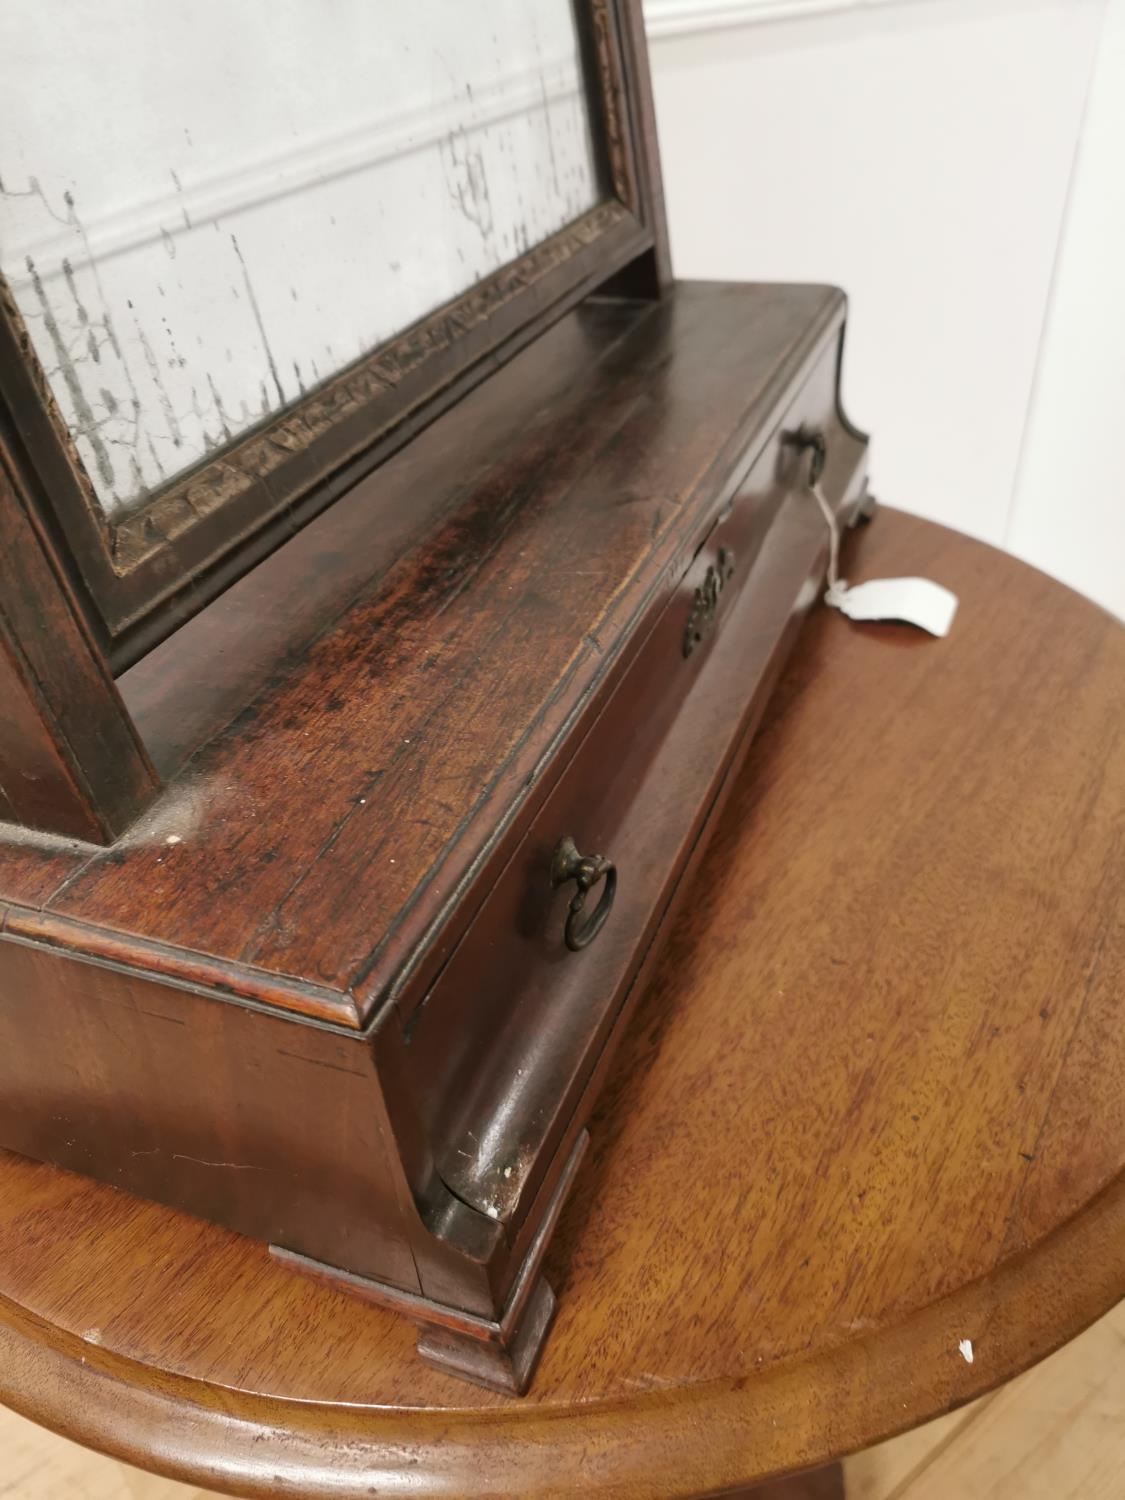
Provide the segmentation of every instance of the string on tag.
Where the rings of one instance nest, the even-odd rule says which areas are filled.
[[[839,577],[839,564],[840,532],[838,519],[822,490],[820,482],[810,482],[809,488],[821,511],[829,530],[830,546],[827,573],[828,588],[824,597],[826,603],[834,607],[840,608],[848,587],[847,582]]]

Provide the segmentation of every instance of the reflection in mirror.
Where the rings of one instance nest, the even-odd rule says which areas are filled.
[[[62,27],[54,7],[35,0],[9,0],[0,11],[0,265],[101,508],[119,516],[308,391],[589,210],[601,196],[572,0],[269,0],[148,7],[135,0],[70,0]]]

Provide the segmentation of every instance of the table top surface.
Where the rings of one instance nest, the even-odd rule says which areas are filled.
[[[810,618],[623,1045],[591,1128],[592,1146],[546,1262],[561,1308],[528,1397],[495,1396],[421,1365],[407,1322],[287,1272],[255,1242],[52,1168],[0,1153],[0,1400],[80,1441],[167,1474],[240,1495],[694,1496],[834,1459],[969,1400],[1049,1352],[1125,1295],[1125,628],[1095,607],[1011,558],[942,528],[886,510],[849,547],[846,570],[855,578],[926,572],[962,596],[952,635],[939,643],[900,625],[855,625],[822,608]]]

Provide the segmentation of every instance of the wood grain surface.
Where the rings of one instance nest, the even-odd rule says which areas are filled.
[[[113,845],[64,870],[42,907],[8,911],[9,932],[279,1006],[360,1029],[391,996],[432,979],[439,937],[452,944],[481,900],[472,875],[480,861],[499,854],[559,767],[559,754],[672,596],[686,567],[815,363],[834,356],[846,304],[833,288],[682,283],[657,305],[600,303],[574,312],[430,427],[120,681],[125,701],[169,788]],[[289,628],[275,629],[277,611],[293,616]]]
[[[946,1415],[842,1461],[845,1500],[1071,1500],[1120,1500],[1120,1477],[1125,1470],[1125,1302],[1054,1354],[997,1390]],[[218,1492],[189,1487],[84,1449],[0,1406],[0,1450],[6,1462],[4,1500],[212,1500]],[[764,1490],[758,1487],[753,1500],[762,1500]]]
[[[531,1395],[519,1402],[465,1386],[414,1361],[411,1330],[385,1313],[285,1273],[255,1243],[62,1172],[9,1155],[0,1168],[0,1396],[13,1407],[95,1448],[197,1484],[242,1495],[703,1496],[825,1462],[966,1402],[1045,1356],[1125,1293],[1125,900],[1125,631],[1104,613],[1010,558],[929,524],[885,511],[845,559],[852,579],[923,571],[959,592],[963,605],[949,640],[936,643],[897,625],[858,626],[818,609],[801,639],[621,1051],[591,1128],[591,1149],[547,1260],[561,1311]]]

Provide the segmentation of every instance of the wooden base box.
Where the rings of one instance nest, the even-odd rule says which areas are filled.
[[[822,489],[844,523],[866,508],[865,438],[845,420],[838,397],[845,300],[832,288],[680,283],[661,301],[594,300],[577,307],[122,676],[118,685],[165,786],[143,816],[107,848],[0,828],[0,1143],[259,1237],[302,1274],[321,1276],[418,1321],[422,1356],[503,1391],[526,1388],[555,1307],[539,1263],[582,1153],[591,1106],[675,903],[708,900],[689,876],[802,618],[821,594],[829,537],[807,481],[823,453]]]

